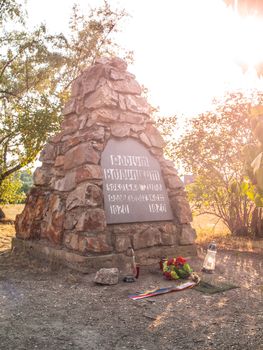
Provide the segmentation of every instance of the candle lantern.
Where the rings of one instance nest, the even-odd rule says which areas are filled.
[[[124,277],[123,281],[131,283],[131,282],[135,282],[135,278],[138,278],[139,274],[139,267],[136,263],[135,260],[135,256],[134,251],[132,247],[128,247],[126,254],[129,258],[130,256],[130,261],[128,264],[128,275]]]
[[[207,251],[207,253],[204,260],[202,271],[208,273],[213,273],[215,269],[216,255],[217,251],[216,244],[213,242],[209,244]]]

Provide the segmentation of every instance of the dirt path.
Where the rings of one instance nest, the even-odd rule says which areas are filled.
[[[219,252],[216,274],[203,276],[209,282],[230,281],[240,286],[240,288],[211,296],[192,290],[187,290],[142,300],[134,301],[127,298],[128,294],[141,290],[175,284],[174,282],[164,280],[157,266],[141,269],[140,279],[135,283],[129,284],[122,282],[114,286],[100,286],[93,283],[93,275],[82,275],[66,269],[42,265],[35,261],[12,255],[0,255],[0,349],[47,349],[51,350],[74,349],[78,350],[107,349],[127,349],[166,350],[216,349],[259,350],[263,348],[263,256],[259,254],[235,252]],[[199,272],[202,260],[196,258],[189,263]]]

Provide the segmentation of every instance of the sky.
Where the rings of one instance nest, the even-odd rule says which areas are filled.
[[[159,108],[159,114],[165,116],[177,115],[192,116],[211,108],[211,102],[213,98],[222,96],[226,91],[240,89],[244,90],[255,89],[263,90],[263,80],[257,77],[254,66],[263,58],[263,47],[261,43],[263,35],[263,21],[253,17],[241,17],[230,8],[226,6],[222,0],[108,0],[113,8],[119,7],[124,8],[131,15],[121,25],[122,32],[118,34],[117,41],[121,46],[134,51],[134,63],[128,67],[128,71],[134,74],[138,82],[149,89],[149,102]],[[102,4],[102,0],[27,0],[29,19],[32,25],[37,25],[41,22],[45,22],[50,32],[66,32],[73,3],[78,3],[84,14],[90,6],[96,6]],[[247,71],[243,73],[240,63],[247,64]]]

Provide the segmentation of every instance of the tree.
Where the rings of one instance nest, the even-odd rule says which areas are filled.
[[[27,170],[21,171],[20,175],[20,179],[22,183],[21,192],[24,192],[22,193],[27,194],[33,184],[33,180],[32,173],[29,169]]]
[[[71,31],[69,36],[59,35],[51,35],[47,32],[47,28],[42,24],[31,32],[26,27],[26,13],[23,7],[14,0],[0,0],[0,42],[1,46],[0,57],[0,186],[8,177],[34,160],[49,136],[58,131],[61,120],[61,109],[69,94],[70,83],[88,66],[93,63],[95,58],[105,55],[113,55],[120,49],[113,38],[114,32],[118,31],[118,24],[126,14],[123,10],[113,11],[105,0],[103,6],[96,9],[92,9],[87,17],[82,16],[77,7],[74,7],[70,27]],[[125,52],[126,57],[130,57],[130,53]]]
[[[175,152],[175,159],[181,160],[185,171],[194,174],[196,178],[195,184],[189,185],[190,199],[193,204],[193,209],[200,213],[210,213],[215,215],[222,220],[233,234],[246,234],[252,231],[252,213],[254,209],[254,204],[248,197],[244,191],[244,187],[248,180],[244,174],[244,168],[241,156],[241,151],[245,144],[254,142],[251,130],[247,127],[250,104],[255,99],[262,101],[263,95],[257,94],[249,98],[240,93],[227,94],[225,100],[216,103],[214,111],[207,112],[191,120],[185,133],[179,141],[173,144]]]
[[[34,160],[47,137],[59,123],[59,100],[54,97],[52,101],[51,95],[55,95],[55,87],[52,83],[52,74],[61,64],[62,56],[48,47],[54,39],[46,34],[46,28],[42,25],[32,32],[27,32],[24,23],[25,14],[21,7],[13,0],[6,1],[2,0],[0,4],[0,41],[1,45],[0,62],[0,123],[1,127],[0,134],[0,183],[13,173]],[[12,26],[16,25],[19,30],[13,30]],[[10,21],[13,21],[11,26]]]
[[[25,199],[25,194],[22,190],[22,182],[20,178],[20,174],[16,173],[11,175],[2,182],[0,188],[0,203],[3,204],[9,204],[22,203]]]
[[[255,138],[259,142],[251,144],[247,144],[243,149],[243,153],[245,164],[245,168],[246,172],[250,179],[250,183],[246,186],[244,190],[246,191],[247,195],[255,204],[256,208],[253,214],[253,221],[254,231],[256,236],[263,237],[263,171],[263,107],[261,103],[259,105],[252,107],[249,114],[250,124],[249,124]]]
[[[17,172],[12,174],[4,180],[2,182],[0,186],[0,205],[11,204],[24,203],[27,193],[31,187],[33,182],[32,179],[32,172],[28,169],[26,170]],[[5,218],[5,213],[0,207],[0,220]]]
[[[162,135],[166,143],[166,146],[164,150],[164,154],[167,158],[172,159],[174,158],[174,145],[176,142],[178,138],[177,137],[178,132],[177,120],[177,116],[161,117],[154,113],[154,117],[156,125],[156,126]]]

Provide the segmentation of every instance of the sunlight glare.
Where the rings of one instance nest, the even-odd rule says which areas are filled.
[[[211,107],[211,102],[214,97],[221,97],[226,91],[241,89],[246,90],[258,88],[263,92],[263,82],[256,74],[255,65],[263,60],[263,47],[260,43],[263,35],[263,21],[253,16],[246,17],[238,15],[231,7],[227,7],[223,0],[165,0],[161,1],[115,0],[108,0],[113,8],[124,8],[132,16],[126,19],[122,26],[122,33],[118,33],[117,40],[121,46],[134,51],[134,63],[129,66],[129,71],[135,74],[138,81],[149,89],[149,102],[160,107],[160,112],[163,116],[183,113],[190,116],[202,112]],[[65,13],[62,24],[62,11],[60,17],[55,20],[50,17],[50,10],[54,3],[50,0],[46,0],[44,5],[39,1],[27,0],[33,10],[29,12],[36,22],[42,16],[52,31],[52,26],[58,30],[67,31],[67,22]],[[85,13],[90,5],[101,6],[103,0],[65,0],[64,12],[68,15],[70,7],[75,1],[79,4]]]

